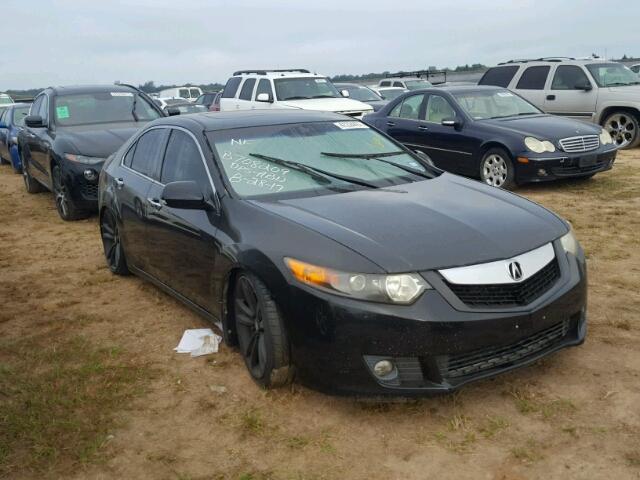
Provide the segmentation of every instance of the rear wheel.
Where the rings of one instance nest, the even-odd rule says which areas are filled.
[[[292,369],[290,362],[289,346],[280,312],[267,287],[255,276],[244,273],[238,277],[234,287],[233,298],[233,311],[240,349],[247,368],[253,379],[264,388],[272,388],[281,386],[290,382]]]
[[[640,144],[640,131],[638,119],[634,114],[626,111],[618,111],[609,115],[604,121],[603,126],[610,134],[616,146],[621,149],[625,149],[632,148]]]
[[[100,229],[106,261],[111,271],[118,275],[126,275],[130,273],[128,269],[117,222],[113,213],[108,209],[103,212],[100,221]]]
[[[32,177],[31,176],[28,169],[28,165],[25,161],[24,157],[22,157],[22,173],[26,191],[31,194],[39,193],[45,190],[43,186]]]
[[[500,148],[492,148],[486,152],[482,159],[480,167],[480,176],[482,181],[487,184],[495,187],[507,189],[512,189],[516,187],[514,167],[509,155],[506,151]]]
[[[71,197],[69,190],[62,177],[60,166],[56,165],[52,169],[53,191],[57,210],[61,218],[66,221],[76,220],[88,217],[88,212],[79,209]]]

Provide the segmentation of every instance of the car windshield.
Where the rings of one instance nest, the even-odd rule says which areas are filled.
[[[543,113],[539,109],[522,98],[507,90],[490,90],[486,91],[466,91],[453,93],[460,106],[474,119],[479,120],[493,118],[499,118],[523,115],[530,115]]]
[[[0,104],[9,104],[13,103],[13,101],[10,96],[5,95],[1,95],[0,98]]]
[[[357,189],[386,187],[430,178],[435,175],[415,157],[403,151],[401,147],[359,121],[336,121],[262,126],[207,132],[208,137],[215,150],[229,184],[238,196],[248,198],[265,196],[290,197],[352,191]]]
[[[374,101],[378,101],[382,99],[379,96],[369,88],[361,86],[350,86],[345,88],[349,93],[351,98],[360,101],[367,102]]]
[[[275,88],[277,99],[281,101],[302,99],[325,98],[335,98],[342,97],[333,84],[327,78],[307,77],[301,78],[282,78],[274,80]]]
[[[624,65],[617,63],[608,63],[606,64],[588,64],[587,68],[596,82],[601,87],[637,85],[640,84],[640,80],[636,74]]]
[[[103,92],[63,95],[55,96],[54,103],[55,123],[60,126],[71,126],[106,123],[117,122],[150,121],[160,117],[160,115],[145,98],[132,92],[119,91],[113,92]]]
[[[410,90],[415,90],[427,88],[431,87],[432,85],[431,83],[425,80],[421,79],[416,79],[418,80],[406,80],[405,83],[406,87]]]
[[[406,92],[406,90],[402,89],[386,89],[380,91],[381,95],[387,100],[392,100],[396,98]]]
[[[14,109],[13,116],[13,121],[14,125],[19,126],[24,126],[24,118],[29,115],[30,106],[26,106],[24,107],[18,107]]]

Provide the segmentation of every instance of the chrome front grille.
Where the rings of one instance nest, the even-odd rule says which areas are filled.
[[[598,135],[589,135],[587,136],[580,136],[565,138],[559,141],[561,148],[568,153],[576,153],[592,151],[599,147],[600,143]]]

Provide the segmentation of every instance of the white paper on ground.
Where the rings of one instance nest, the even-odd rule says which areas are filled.
[[[194,356],[202,355],[210,353],[216,353],[220,342],[222,338],[214,333],[211,329],[207,328],[205,329],[190,329],[185,331],[178,345],[174,350],[178,353],[190,353]]]

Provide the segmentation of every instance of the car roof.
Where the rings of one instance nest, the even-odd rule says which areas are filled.
[[[508,66],[513,65],[513,66],[528,65],[536,66],[537,65],[561,64],[572,65],[582,65],[598,63],[620,63],[613,61],[600,58],[583,58],[561,57],[544,57],[546,58],[528,59],[517,59],[499,63],[497,66],[492,68]]]
[[[335,85],[334,86],[353,87],[360,87],[369,88],[369,86],[356,83],[338,82],[336,83],[332,83]]]
[[[211,131],[227,129],[299,123],[330,121],[354,121],[353,118],[331,112],[327,112],[297,109],[267,109],[261,110],[231,111],[197,113],[186,116],[176,116],[159,118],[148,125],[155,125],[170,124],[187,128],[194,128],[198,130]]]
[[[90,93],[123,92],[129,92],[136,91],[133,87],[125,85],[113,84],[98,84],[94,85],[82,85],[60,86],[49,87],[52,92],[57,95],[79,94]]]
[[[233,73],[233,77],[248,77],[269,78],[273,79],[278,78],[325,78],[327,76],[316,73],[312,73],[308,70],[304,69],[280,69],[276,70],[262,69],[252,69],[250,70],[241,70]]]

